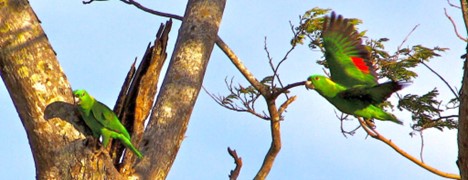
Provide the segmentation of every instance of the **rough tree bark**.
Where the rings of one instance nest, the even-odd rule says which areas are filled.
[[[120,179],[120,176],[109,159],[93,158],[93,153],[87,145],[87,141],[83,132],[86,132],[83,123],[79,120],[74,112],[73,101],[70,85],[57,60],[54,52],[45,35],[35,14],[26,0],[2,0],[0,4],[0,74],[12,99],[28,137],[33,154],[38,179],[91,179],[92,177],[100,179],[104,177],[111,179]]]
[[[465,180],[468,179],[468,56],[465,55],[465,59],[463,68],[464,72],[462,83],[462,87],[460,93],[459,121],[458,134],[458,144],[459,152],[458,157],[457,164],[459,168],[461,178]],[[461,0],[460,2],[466,30],[468,31],[468,2],[465,0]],[[467,46],[467,54],[468,52],[468,44]]]
[[[192,110],[200,90],[207,65],[215,42],[225,6],[225,0],[189,0],[186,9],[183,22],[180,28],[174,51],[171,58],[168,70],[163,82],[146,131],[142,141],[143,149],[145,156],[136,166],[137,173],[144,179],[165,179],[173,163],[185,134]]]

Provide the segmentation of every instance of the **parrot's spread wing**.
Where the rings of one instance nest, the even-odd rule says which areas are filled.
[[[117,117],[113,111],[108,107],[102,103],[98,101],[93,105],[92,110],[93,116],[106,128],[116,132],[121,133],[129,139],[130,139],[130,135],[129,134],[123,125],[122,125]]]
[[[375,73],[370,62],[370,53],[362,43],[362,41],[358,33],[348,19],[344,19],[341,15],[337,16],[332,12],[331,16],[325,19],[322,34],[323,42],[323,46],[325,49],[325,58],[330,70],[331,78],[334,82],[348,87],[352,87],[356,85],[376,85],[377,83]]]

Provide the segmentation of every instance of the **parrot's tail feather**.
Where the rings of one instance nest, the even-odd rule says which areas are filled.
[[[137,149],[132,145],[130,143],[127,147],[140,159],[144,156],[140,153],[142,152],[137,151],[139,150]]]
[[[388,119],[391,120],[391,121],[401,125],[403,125],[403,122],[396,118],[396,116],[392,114],[388,114],[392,117]]]
[[[400,90],[409,86],[413,83],[412,82],[400,81],[397,82],[397,83],[399,87],[398,91],[399,90]]]

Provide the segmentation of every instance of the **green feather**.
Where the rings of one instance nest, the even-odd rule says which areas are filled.
[[[325,50],[325,55],[326,61],[330,70],[331,79],[335,82],[345,86],[350,87],[357,85],[373,85],[377,84],[375,73],[370,63],[370,53],[362,43],[362,41],[358,33],[354,28],[352,24],[349,23],[347,19],[343,19],[341,15],[337,17],[332,13],[331,17],[325,19],[323,30],[322,32],[323,46]]]
[[[338,109],[344,113],[350,114],[368,119],[389,120],[399,124],[403,124],[392,114],[384,111],[379,105],[387,99],[393,93],[403,88],[404,83],[391,81],[386,83],[378,84],[376,76],[370,61],[370,53],[363,44],[359,34],[351,23],[340,15],[337,17],[333,11],[330,17],[325,18],[322,33],[323,46],[325,50],[325,54],[326,62],[330,70],[330,78],[319,75],[311,75],[306,82],[306,87],[310,89],[314,89]]]
[[[326,99],[339,110],[344,113],[366,118],[367,119],[389,120],[399,124],[403,124],[393,114],[386,112],[376,104],[375,100],[372,100],[373,98],[378,99],[380,97],[373,97],[373,95],[366,92],[377,91],[381,91],[381,88],[386,88],[385,86],[381,86],[377,85],[372,87],[364,88],[365,87],[347,88],[334,82],[330,79],[324,76],[318,75],[314,75],[309,77],[308,81],[305,83],[308,88],[314,89],[322,96]],[[363,92],[363,94],[356,93],[358,92]]]
[[[102,103],[96,100],[84,90],[76,90],[73,92],[75,100],[81,115],[86,124],[92,131],[94,137],[98,137],[102,135],[103,139],[103,146],[107,147],[110,139],[119,139],[123,144],[125,146],[134,152],[138,157],[138,158],[142,158],[142,154],[135,148],[131,142],[129,133],[126,129],[122,124],[114,112],[108,107]]]

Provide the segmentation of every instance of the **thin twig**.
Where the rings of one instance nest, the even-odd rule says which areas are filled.
[[[241,105],[242,103],[245,107],[243,108],[234,104],[229,104],[223,103],[223,101],[224,97],[214,95],[214,94],[209,92],[204,86],[202,86],[203,90],[218,104],[223,107],[230,110],[238,112],[246,112],[251,114],[261,119],[266,120],[270,120],[270,117],[265,114],[266,113],[261,114],[256,112],[255,109],[250,107],[241,99]]]
[[[120,1],[130,5],[133,5],[138,8],[144,11],[154,15],[165,17],[171,18],[179,20],[183,20],[183,16],[181,16],[173,14],[161,12],[160,11],[156,11],[152,9],[146,7],[142,5],[138,2],[133,0],[122,0]]]
[[[460,39],[465,42],[467,42],[467,39],[460,34],[459,33],[457,29],[456,23],[454,21],[451,16],[448,15],[446,8],[444,8],[444,11],[445,15],[450,21],[453,26],[455,33],[459,39]]]
[[[239,176],[242,165],[242,158],[238,156],[236,150],[232,150],[229,146],[227,149],[229,154],[234,160],[234,162],[236,165],[235,169],[230,171],[230,172],[229,176],[230,180],[236,180],[238,177]]]
[[[280,60],[280,61],[277,65],[275,69],[277,69],[278,70],[281,64],[285,61],[286,61],[290,53],[295,49],[296,45],[297,44],[292,45],[291,47],[286,53],[282,60]],[[293,30],[294,37],[292,38],[296,39],[299,33],[294,31],[294,27],[291,23],[290,21],[290,25],[292,32]]]
[[[273,72],[272,86],[271,89],[274,89],[274,82],[276,78],[282,90],[283,88],[284,90],[284,86],[279,76],[278,71],[280,67],[287,59],[290,53],[295,49],[296,45],[294,43],[291,47],[286,53],[282,59],[281,59],[275,67],[273,64],[273,58],[271,58],[270,54],[267,48],[267,39],[265,36],[264,44],[264,48],[267,54],[267,58],[269,59],[269,63],[271,68]],[[294,26],[293,26],[290,21],[290,26],[294,36],[293,38],[296,39],[298,35],[298,32],[294,31]],[[285,93],[286,98],[289,99],[288,94]]]
[[[273,72],[271,87],[271,89],[273,89],[275,78],[276,80],[277,74],[277,70],[276,70],[274,65],[273,63],[273,59],[270,55],[270,53],[268,49],[267,42],[267,37],[264,37],[264,49],[266,53],[268,61],[270,67]]]
[[[417,29],[418,26],[419,28],[419,24],[415,25],[415,26],[407,35],[402,42],[398,47],[397,50],[399,51],[403,45],[409,38],[412,33]]]
[[[270,67],[273,73],[270,87],[270,90],[274,90],[276,88],[275,81],[277,79],[279,84],[281,88],[283,88],[283,84],[279,76],[278,72],[278,68],[279,66],[274,67],[276,66],[273,63],[273,59],[270,55],[269,51],[267,47],[267,37],[265,37],[264,40],[264,49],[266,53]],[[289,98],[287,94],[285,94],[286,98]]]
[[[334,110],[335,115],[340,121],[340,128],[342,133],[345,138],[347,138],[347,135],[345,134],[348,134],[352,136],[354,135],[357,130],[361,127],[361,125],[357,126],[357,127],[350,131],[346,131],[344,128],[344,123],[342,123],[346,120],[350,120],[348,118],[349,115],[344,113],[340,113],[340,114],[339,116],[336,110]]]
[[[282,113],[285,112],[285,111],[289,105],[297,99],[297,96],[292,96],[292,97],[287,99],[280,107],[278,111],[278,112],[280,115],[281,117],[282,115]]]
[[[456,174],[453,174],[441,171],[419,160],[403,150],[390,140],[386,138],[380,134],[374,129],[369,128],[362,118],[359,117],[358,119],[361,125],[368,135],[375,139],[376,139],[383,142],[389,146],[401,155],[419,166],[433,173],[442,177],[453,179],[460,179],[460,176]]]
[[[276,97],[275,98],[282,94],[283,93],[287,92],[290,89],[298,86],[302,86],[306,84],[304,83],[307,81],[300,81],[302,82],[298,82],[290,84],[289,84],[286,86],[277,91],[272,94],[272,97]]]
[[[452,7],[456,8],[461,9],[461,7],[451,3],[450,0],[447,0],[447,3]]]
[[[421,131],[419,132],[421,140],[420,155],[421,162],[425,163],[424,162],[423,156],[424,146],[424,140],[423,131]]]
[[[460,100],[459,96],[456,92],[444,78],[434,70],[425,63],[422,61],[419,62],[424,65],[427,68],[433,73],[441,79],[446,85],[458,100]]]

